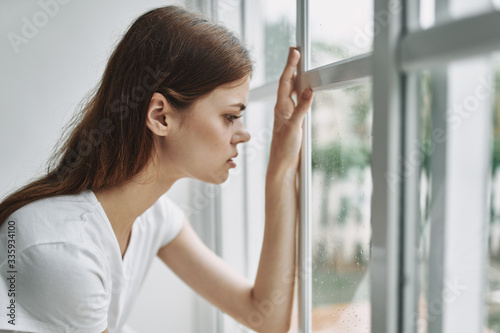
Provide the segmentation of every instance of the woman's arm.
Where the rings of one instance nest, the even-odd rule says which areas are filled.
[[[265,227],[264,239],[258,271],[253,291],[253,297],[256,302],[270,302],[268,306],[274,306],[274,312],[272,318],[278,327],[277,332],[284,332],[288,331],[291,319],[295,273],[296,224],[298,217],[298,192],[296,184],[296,177],[299,164],[300,150],[302,139],[302,124],[306,113],[312,102],[312,92],[308,89],[299,95],[297,106],[291,98],[295,90],[295,72],[300,56],[297,50],[291,49],[288,60],[280,81],[275,112],[273,135],[270,157],[266,178]]]
[[[297,217],[297,197],[296,178],[302,134],[301,126],[305,115],[311,104],[312,94],[300,97],[297,107],[291,97],[294,90],[295,72],[300,56],[298,50],[291,50],[286,67],[280,80],[277,103],[275,109],[275,119],[270,160],[266,180],[266,193],[265,232],[260,262],[256,279],[254,284],[234,271],[220,258],[207,248],[192,229],[187,221],[178,236],[158,252],[158,256],[186,283],[207,300],[243,324],[259,332],[287,332],[290,326],[295,275],[295,233]]]

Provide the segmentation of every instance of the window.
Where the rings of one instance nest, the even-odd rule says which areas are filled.
[[[368,332],[370,321],[369,263],[370,241],[371,172],[370,167],[372,115],[371,85],[363,84],[346,88],[316,93],[311,115],[312,149],[312,193],[311,248],[312,262],[311,291],[312,311],[311,315],[313,332],[320,332],[324,330]]]
[[[352,0],[348,2],[343,1],[321,0],[309,1],[309,16],[310,18],[309,31],[311,42],[311,68],[315,68],[330,64],[334,62],[372,51],[373,29],[373,1],[367,0]]]
[[[414,333],[498,331],[500,326],[500,215],[498,169],[499,135],[499,81],[500,13],[498,0],[463,1],[459,0],[395,0],[355,1],[285,0],[273,1],[213,0],[206,10],[231,26],[236,26],[252,52],[257,64],[252,84],[246,123],[254,138],[246,145],[240,168],[214,200],[215,212],[223,201],[243,202],[240,216],[221,211],[220,253],[251,279],[255,278],[263,230],[263,187],[272,126],[272,111],[277,84],[289,45],[298,45],[304,57],[299,83],[315,90],[315,100],[306,120],[303,147],[299,271],[293,332],[325,332],[330,331]],[[220,313],[217,331],[248,331]],[[234,225],[235,216],[243,222]]]
[[[498,171],[500,159],[500,113],[500,64],[498,54],[492,59],[493,78],[492,85],[494,97],[493,98],[493,126],[492,147],[491,184],[491,190],[490,197],[491,203],[489,227],[488,247],[489,261],[487,265],[486,305],[487,309],[486,315],[487,321],[485,325],[489,329],[493,331],[500,331],[500,277],[499,273],[500,263],[500,258],[499,243],[500,237],[499,233],[500,229],[500,216],[499,191],[500,187],[498,175]]]

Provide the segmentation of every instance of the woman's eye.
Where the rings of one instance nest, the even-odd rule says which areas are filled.
[[[227,120],[232,123],[235,121],[233,120],[235,120],[241,117],[242,116],[230,115],[226,115]]]

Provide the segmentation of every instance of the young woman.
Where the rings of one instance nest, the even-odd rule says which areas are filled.
[[[112,54],[97,90],[82,112],[67,140],[54,158],[53,166],[46,175],[7,197],[0,205],[0,234],[1,308],[8,311],[0,322],[0,330],[39,332],[121,332],[151,260],[157,255],[186,283],[217,307],[243,324],[259,332],[285,332],[289,329],[292,307],[295,265],[295,228],[297,217],[297,197],[296,178],[302,134],[301,125],[312,100],[311,89],[297,92],[294,87],[295,72],[300,56],[297,50],[291,49],[278,89],[272,142],[266,181],[265,235],[256,281],[252,283],[235,272],[201,242],[178,207],[164,195],[178,178],[189,177],[216,184],[224,182],[237,154],[237,145],[251,139],[240,118],[247,104],[252,65],[248,52],[230,32],[200,16],[174,6],[153,9],[139,17],[130,27]],[[298,96],[296,104],[291,97],[295,92]],[[266,316],[258,315],[266,308]]]

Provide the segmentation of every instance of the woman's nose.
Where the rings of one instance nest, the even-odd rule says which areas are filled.
[[[237,144],[238,143],[244,143],[249,141],[251,137],[250,133],[247,130],[244,126],[243,124],[238,131],[233,135],[233,143]]]

